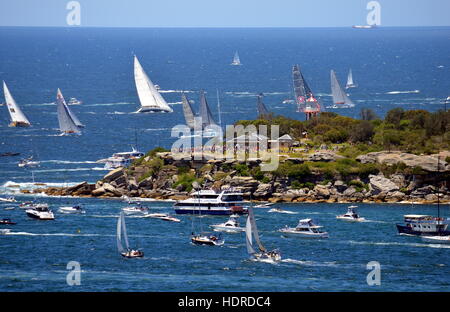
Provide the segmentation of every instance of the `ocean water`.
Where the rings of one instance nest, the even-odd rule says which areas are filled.
[[[9,128],[6,107],[0,107],[0,152],[21,152],[20,157],[0,157],[0,195],[13,193],[17,186],[32,182],[32,171],[36,182],[63,185],[84,181],[95,182],[107,172],[95,161],[117,152],[130,150],[137,136],[139,148],[145,151],[160,145],[169,148],[175,139],[170,136],[171,127],[183,123],[180,89],[198,104],[198,90],[204,89],[216,121],[218,117],[216,90],[219,90],[222,125],[256,117],[256,93],[264,92],[266,106],[275,113],[303,120],[303,115],[295,112],[295,104],[282,104],[283,99],[292,98],[291,71],[292,64],[299,64],[311,88],[319,97],[323,107],[331,105],[329,71],[334,68],[342,85],[350,68],[359,87],[348,91],[356,106],[352,109],[327,110],[358,118],[360,107],[372,108],[380,117],[393,108],[437,110],[443,108],[443,100],[448,96],[450,59],[450,28],[384,28],[369,30],[337,29],[194,29],[14,28],[2,27],[0,31],[0,80],[6,81],[13,96],[33,125],[29,128]],[[114,290],[127,291],[165,290],[169,291],[200,290],[273,290],[273,284],[278,291],[427,290],[450,291],[449,264],[449,249],[444,246],[424,243],[418,238],[397,236],[395,226],[405,213],[435,213],[434,206],[361,205],[361,213],[373,222],[350,224],[336,221],[335,215],[345,210],[345,205],[280,205],[299,213],[295,215],[269,213],[264,208],[256,211],[264,242],[271,247],[279,247],[285,260],[279,265],[248,262],[242,235],[226,235],[226,244],[221,247],[193,247],[188,240],[193,225],[191,218],[183,216],[180,224],[140,218],[127,218],[131,242],[144,248],[146,257],[139,260],[124,260],[115,249],[115,224],[119,210],[125,203],[115,200],[45,198],[55,211],[59,205],[80,202],[86,205],[87,214],[79,216],[58,215],[55,222],[40,222],[29,219],[22,210],[3,210],[11,204],[0,204],[0,217],[11,217],[19,223],[11,229],[17,234],[0,236],[0,290],[15,291],[59,290],[76,291]],[[162,88],[164,96],[174,109],[173,114],[133,114],[139,107],[133,76],[133,54],[138,56],[149,77]],[[57,87],[61,89],[66,98],[75,97],[83,101],[82,105],[71,107],[86,127],[81,136],[58,137],[55,100]],[[298,219],[314,216],[331,233],[329,240],[306,240],[282,237],[275,231],[286,224],[295,225]],[[82,285],[70,287],[65,282],[67,261],[80,261],[82,269]],[[368,287],[366,281],[368,261],[379,261],[382,266],[382,286]],[[31,170],[17,167],[19,159],[32,154],[41,161],[41,166]],[[150,202],[151,209],[172,212],[170,203]],[[205,228],[210,224],[223,221],[224,217],[203,217],[201,224]],[[244,66],[229,66],[236,49]],[[448,207],[442,212],[449,216]]]

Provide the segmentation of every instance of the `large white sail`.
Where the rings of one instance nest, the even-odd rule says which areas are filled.
[[[12,121],[10,125],[11,126],[28,126],[32,125],[30,123],[17,104],[11,94],[4,80],[3,82],[4,95],[5,97],[6,105]]]
[[[356,86],[354,83],[352,74],[352,70],[350,69],[348,74],[346,88],[352,88]]]
[[[80,133],[79,127],[76,125],[70,114],[68,107],[65,102],[59,89],[58,88],[57,95],[57,111],[59,126],[60,131],[64,133]]]
[[[62,94],[62,93],[58,87],[57,96],[57,100],[61,100],[66,107],[69,114],[71,118],[77,127],[85,127],[79,120],[67,104]]]
[[[331,88],[333,99],[334,104],[354,105],[350,98],[349,98],[340,85],[338,81],[335,73],[332,69],[330,74],[331,78]]]
[[[237,50],[234,55],[233,62],[232,61],[231,65],[242,65],[240,61],[240,60]]]
[[[266,249],[262,244],[259,237],[258,231],[256,225],[255,219],[252,206],[251,208],[250,206],[248,209],[248,217],[247,224],[249,221],[250,225],[250,231],[254,238],[255,238],[255,242],[256,242],[259,248],[259,250],[263,252],[267,250]],[[252,244],[250,246],[254,254],[254,250]],[[247,248],[250,254],[250,250],[247,244]],[[246,227],[246,236],[247,234],[247,225]],[[248,236],[247,239],[248,241]],[[251,243],[251,238],[250,241]]]
[[[126,228],[124,215],[123,211],[121,211],[117,224],[117,232],[116,236],[117,246],[119,253],[123,253],[129,250],[129,245]],[[122,243],[122,236],[123,234],[123,239],[125,243],[125,249]]]
[[[141,104],[141,108],[137,112],[173,112],[173,110],[167,103],[158,91],[155,86],[149,78],[142,67],[137,57],[134,55],[134,74],[136,87],[139,98]]]
[[[247,217],[245,232],[246,234],[246,241],[247,251],[249,255],[251,255],[255,253],[255,251],[253,247],[252,228],[250,217]]]

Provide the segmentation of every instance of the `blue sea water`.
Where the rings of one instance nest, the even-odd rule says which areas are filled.
[[[450,28],[382,28],[370,30],[343,29],[140,29],[76,28],[4,28],[0,30],[0,79],[6,81],[12,94],[33,125],[29,128],[8,128],[9,118],[5,107],[0,107],[0,152],[21,152],[19,157],[0,157],[0,193],[12,193],[13,186],[31,182],[31,170],[17,167],[19,158],[33,153],[41,162],[41,167],[33,169],[36,182],[61,185],[83,181],[94,182],[106,173],[96,161],[115,152],[131,150],[136,132],[140,149],[146,151],[157,146],[169,147],[175,139],[170,137],[170,129],[183,121],[179,90],[191,91],[188,95],[198,103],[198,90],[204,89],[217,121],[216,88],[220,94],[222,124],[256,117],[256,94],[263,91],[267,107],[275,113],[302,120],[303,116],[295,111],[295,104],[282,104],[283,100],[292,97],[291,66],[299,63],[306,79],[324,107],[331,104],[329,70],[334,69],[343,85],[350,67],[359,87],[348,91],[356,106],[352,109],[327,110],[358,118],[360,108],[369,107],[381,116],[393,108],[437,110],[443,108],[443,99],[449,96]],[[256,211],[264,242],[271,247],[279,247],[285,260],[279,265],[247,262],[243,235],[225,235],[226,243],[221,247],[197,247],[188,243],[193,221],[185,215],[179,224],[140,218],[127,218],[131,242],[144,248],[146,255],[142,260],[126,260],[117,255],[115,244],[115,224],[122,202],[114,200],[46,198],[54,210],[62,204],[82,202],[88,212],[82,216],[58,215],[55,222],[38,222],[27,218],[22,210],[3,210],[11,204],[0,204],[0,217],[11,217],[18,222],[12,231],[23,233],[0,236],[0,291],[98,291],[109,290],[132,291],[206,291],[223,290],[332,291],[369,290],[402,291],[450,291],[449,264],[449,249],[444,246],[424,243],[418,238],[397,236],[395,226],[405,213],[435,213],[434,206],[361,205],[361,213],[373,222],[350,224],[336,221],[335,215],[345,210],[346,205],[306,204],[280,205],[299,213],[295,215],[268,213],[265,208]],[[139,106],[133,78],[133,54],[137,55],[150,78],[167,92],[161,93],[174,108],[173,114],[132,114]],[[71,106],[86,128],[81,136],[58,137],[55,100],[57,87],[61,89],[66,98],[75,97],[83,101],[83,105]],[[286,224],[295,225],[298,218],[315,217],[330,233],[329,240],[306,240],[282,237],[276,230]],[[82,286],[66,285],[66,263],[73,260],[81,262]],[[382,266],[382,285],[370,288],[366,282],[368,261],[379,261]],[[151,202],[150,207],[171,213],[171,203]],[[203,227],[222,221],[222,217],[203,217]],[[244,66],[229,66],[236,49]],[[449,217],[448,206],[442,212]]]

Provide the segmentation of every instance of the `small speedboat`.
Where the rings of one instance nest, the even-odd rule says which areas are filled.
[[[33,160],[33,156],[29,156],[31,157],[23,159],[18,163],[18,167],[36,167],[40,165],[40,162],[38,161]]]
[[[124,257],[129,258],[135,258],[142,257],[144,256],[144,252],[139,250],[134,250],[130,249],[125,252],[123,252],[120,254]]]
[[[13,197],[9,197],[7,198],[0,198],[0,201],[3,202],[16,202],[15,198]]]
[[[224,240],[222,239],[220,235],[219,236],[203,234],[196,234],[192,233],[191,237],[191,241],[193,244],[200,245],[218,246],[224,244]]]
[[[10,233],[10,229],[0,229],[0,234],[3,235]]]
[[[40,220],[55,220],[53,212],[46,207],[36,207],[38,208],[28,209],[25,211],[29,217]]]
[[[139,206],[129,206],[122,209],[124,213],[128,215],[135,214],[145,214],[148,212],[148,208],[137,205]]]
[[[308,218],[309,219],[305,219],[299,220],[298,224],[295,228],[291,228],[287,226],[286,226],[278,231],[285,234],[294,234],[302,237],[313,238],[328,238],[328,233],[326,232],[321,231],[322,226],[321,226],[314,224],[313,220]]]
[[[450,244],[450,235],[446,235],[438,236],[440,235],[436,235],[434,236],[422,236],[422,239],[427,242],[433,243],[444,244]]]
[[[280,208],[273,208],[268,211],[269,212],[273,213],[274,212],[278,213],[293,214],[297,214],[297,213],[292,211],[284,210]]]
[[[278,251],[280,250],[274,249],[276,250],[268,251],[263,251],[256,253],[253,254],[253,259],[254,261],[258,261],[270,263],[276,263],[281,261],[281,253]]]
[[[341,220],[353,222],[360,222],[365,221],[365,218],[359,216],[356,209],[358,207],[356,206],[349,206],[347,211],[345,214],[336,216],[336,218]]]
[[[229,219],[225,222],[220,224],[211,225],[211,227],[215,230],[213,231],[222,232],[235,233],[244,232],[246,228],[241,227],[238,220],[239,216],[237,215],[231,215]]]
[[[161,213],[147,213],[149,214],[145,214],[144,217],[159,219],[166,221],[177,222],[181,222],[181,220],[177,218],[171,216],[167,214]]]
[[[69,214],[84,214],[85,212],[80,205],[77,205],[73,206],[64,206],[59,208],[59,212]]]
[[[71,97],[68,102],[68,105],[78,105],[82,104],[82,101],[79,100],[74,97]]]
[[[4,219],[0,220],[0,225],[15,225],[16,223],[17,222],[13,222],[11,219],[7,218],[2,218]]]
[[[26,209],[36,209],[36,208],[40,209],[44,209],[49,207],[47,203],[37,203],[31,202],[27,201],[29,202],[24,202],[20,204],[19,203],[19,208]]]
[[[258,208],[267,208],[273,205],[273,203],[263,203],[261,204],[256,205],[253,207]]]

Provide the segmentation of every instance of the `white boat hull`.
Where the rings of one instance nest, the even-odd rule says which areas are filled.
[[[329,236],[327,232],[319,233],[308,232],[302,231],[297,231],[294,229],[283,229],[279,231],[282,233],[299,237],[308,238],[328,238]]]
[[[448,235],[446,236],[422,236],[423,241],[429,242],[431,243],[446,244],[450,244],[450,236]]]
[[[244,232],[245,230],[245,228],[239,227],[233,227],[221,225],[211,225],[214,231],[219,232],[236,233]]]
[[[337,216],[336,219],[337,219],[350,222],[364,222],[365,220],[365,218],[359,217],[361,218],[356,218],[341,216]]]

